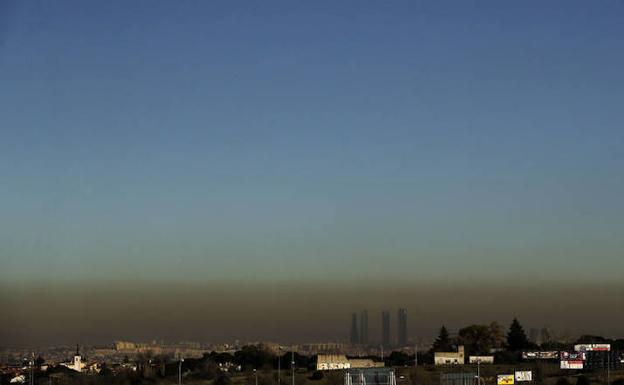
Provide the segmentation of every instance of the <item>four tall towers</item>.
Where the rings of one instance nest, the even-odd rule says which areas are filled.
[[[367,345],[371,342],[369,340],[368,313],[366,309],[358,313],[351,313],[350,340],[351,344],[356,344]],[[407,334],[407,309],[401,307],[398,311],[398,323],[396,345],[402,347],[407,346],[408,341]],[[394,346],[391,340],[391,319],[389,310],[383,310],[381,313],[381,345],[386,348]]]

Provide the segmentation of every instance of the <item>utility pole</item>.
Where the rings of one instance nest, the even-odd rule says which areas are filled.
[[[610,365],[611,357],[610,348],[609,351],[605,352],[607,353],[607,359],[608,357],[607,364],[607,385],[611,384],[610,383]]]
[[[415,368],[417,368],[418,364],[418,356],[417,358],[418,351],[418,347],[416,344],[414,348],[415,357],[414,362]]]
[[[282,384],[281,383],[281,346],[278,346],[278,377],[277,381],[278,385]]]
[[[178,381],[178,385],[181,385],[182,373],[181,374],[182,364],[184,361],[184,360],[182,357],[179,362],[179,372]]]
[[[33,385],[34,385],[34,352],[32,352],[32,356],[30,362],[30,384]]]
[[[381,359],[383,363],[384,360],[384,352],[383,345],[380,345],[381,353]]]
[[[291,359],[292,377],[292,385],[295,385],[295,365],[294,352],[294,348],[291,348]]]
[[[255,385],[258,385],[258,377],[256,368],[253,369],[253,370],[255,378]]]

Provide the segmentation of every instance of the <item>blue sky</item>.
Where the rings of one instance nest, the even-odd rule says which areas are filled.
[[[615,1],[512,1],[315,2],[7,1],[0,6],[0,279],[22,281],[94,279],[183,280],[325,280],[373,278],[412,281],[450,279],[495,281],[536,279],[615,280],[624,272],[624,172],[622,102],[624,98],[624,3]]]

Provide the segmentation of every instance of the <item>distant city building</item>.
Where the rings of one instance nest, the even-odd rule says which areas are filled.
[[[313,355],[317,354],[340,353],[344,352],[346,345],[345,343],[335,342],[319,342],[317,343],[307,343],[299,345],[296,351],[300,353],[300,354]]]
[[[317,354],[316,370],[338,370],[358,368],[377,368],[385,366],[383,362],[377,362],[370,359],[362,359],[358,358],[352,359],[348,359],[344,354]]]
[[[542,344],[552,342],[552,334],[553,334],[551,330],[547,328],[542,328],[540,331],[540,344]]]
[[[529,331],[529,339],[532,343],[540,345],[541,343],[540,335],[540,331],[539,330],[535,328],[531,328]]]
[[[464,346],[459,346],[457,352],[434,352],[434,365],[464,365],[465,361]]]
[[[367,345],[368,343],[368,315],[367,310],[363,310],[360,314],[360,338],[359,342],[363,345]]]
[[[386,310],[385,310],[383,311],[382,312],[382,333],[381,337],[382,346],[386,348],[390,346],[390,312]]]
[[[403,308],[398,309],[398,346],[403,347],[407,346],[407,309]]]
[[[355,313],[351,313],[351,318],[350,339],[351,344],[357,344],[359,343],[359,339],[358,324],[357,326],[358,320],[358,315]]]

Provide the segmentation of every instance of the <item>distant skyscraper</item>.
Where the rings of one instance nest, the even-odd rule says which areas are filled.
[[[357,313],[352,313],[351,316],[350,340],[351,344],[358,344],[359,342],[359,335],[357,321],[358,321],[358,317]]]
[[[363,310],[360,314],[360,337],[359,342],[364,345],[368,344],[368,315],[367,310]]]
[[[407,346],[407,310],[404,308],[400,308],[398,311],[398,345],[401,347]]]
[[[382,346],[386,347],[386,348],[390,346],[390,312],[386,310],[382,311]]]

